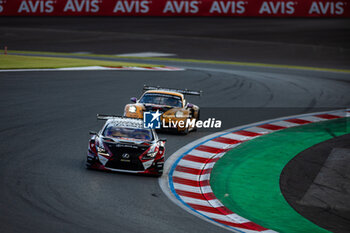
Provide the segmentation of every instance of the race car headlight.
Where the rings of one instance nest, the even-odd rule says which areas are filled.
[[[147,153],[147,156],[153,158],[156,156],[157,152],[151,152]]]
[[[135,113],[137,109],[136,108],[135,106],[130,106],[128,111],[132,113]]]
[[[144,155],[143,159],[151,159],[155,158],[156,154],[157,156],[158,151],[151,151],[153,152],[148,152],[148,153]]]
[[[99,153],[106,153],[106,150],[102,147],[98,146],[97,149]]]
[[[184,117],[184,113],[182,111],[178,111],[175,113],[175,117],[180,118]]]
[[[103,146],[99,145],[98,144],[97,149],[98,153],[105,156],[109,156],[108,152],[107,152]]]

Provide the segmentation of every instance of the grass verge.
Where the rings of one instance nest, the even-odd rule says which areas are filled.
[[[97,60],[87,59],[67,58],[47,57],[29,56],[11,55],[0,55],[0,69],[37,69],[54,68],[77,67],[96,66],[119,67],[154,67],[158,65],[154,65],[135,63],[111,61]]]
[[[119,58],[141,60],[164,61],[187,62],[195,63],[214,64],[232,65],[243,66],[262,67],[273,68],[292,69],[305,70],[316,71],[333,72],[350,73],[350,69],[338,69],[330,68],[312,67],[291,65],[269,64],[262,63],[246,62],[227,61],[207,60],[192,59],[172,58],[145,57],[122,57],[113,55],[99,54],[77,54],[71,53],[49,52],[27,51],[23,51],[11,50],[8,54],[14,53],[19,54],[38,55],[45,56],[43,55],[53,56],[57,55],[58,56],[77,56],[81,57],[110,58]],[[2,50],[0,50],[0,54],[3,54],[5,52]]]

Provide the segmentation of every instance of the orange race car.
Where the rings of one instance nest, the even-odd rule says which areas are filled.
[[[200,112],[199,107],[186,101],[184,95],[191,95],[200,96],[203,91],[185,90],[148,86],[145,85],[143,89],[145,91],[139,99],[135,97],[131,97],[132,104],[126,104],[124,111],[124,116],[129,117],[143,119],[145,113],[155,112],[160,115],[160,128],[164,130],[175,130],[179,133],[186,134],[190,131],[196,130],[196,126],[195,122],[199,120]]]

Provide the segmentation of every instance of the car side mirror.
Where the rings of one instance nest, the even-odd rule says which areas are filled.
[[[136,97],[132,97],[130,100],[131,102],[136,103],[137,102],[137,98]]]
[[[187,104],[187,108],[193,108],[193,104],[189,103]]]
[[[89,134],[92,135],[97,135],[97,132],[93,131],[89,131]]]
[[[168,140],[165,138],[161,138],[163,139],[160,139],[158,140],[164,143]]]

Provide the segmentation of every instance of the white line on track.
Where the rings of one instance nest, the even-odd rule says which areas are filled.
[[[112,70],[119,71],[154,71],[183,71],[186,69],[175,67],[166,67],[168,66],[162,67],[113,67],[93,66],[87,66],[85,67],[74,67],[62,68],[42,69],[0,69],[0,72],[19,72],[40,71],[84,71],[103,70],[107,70],[114,71]]]

